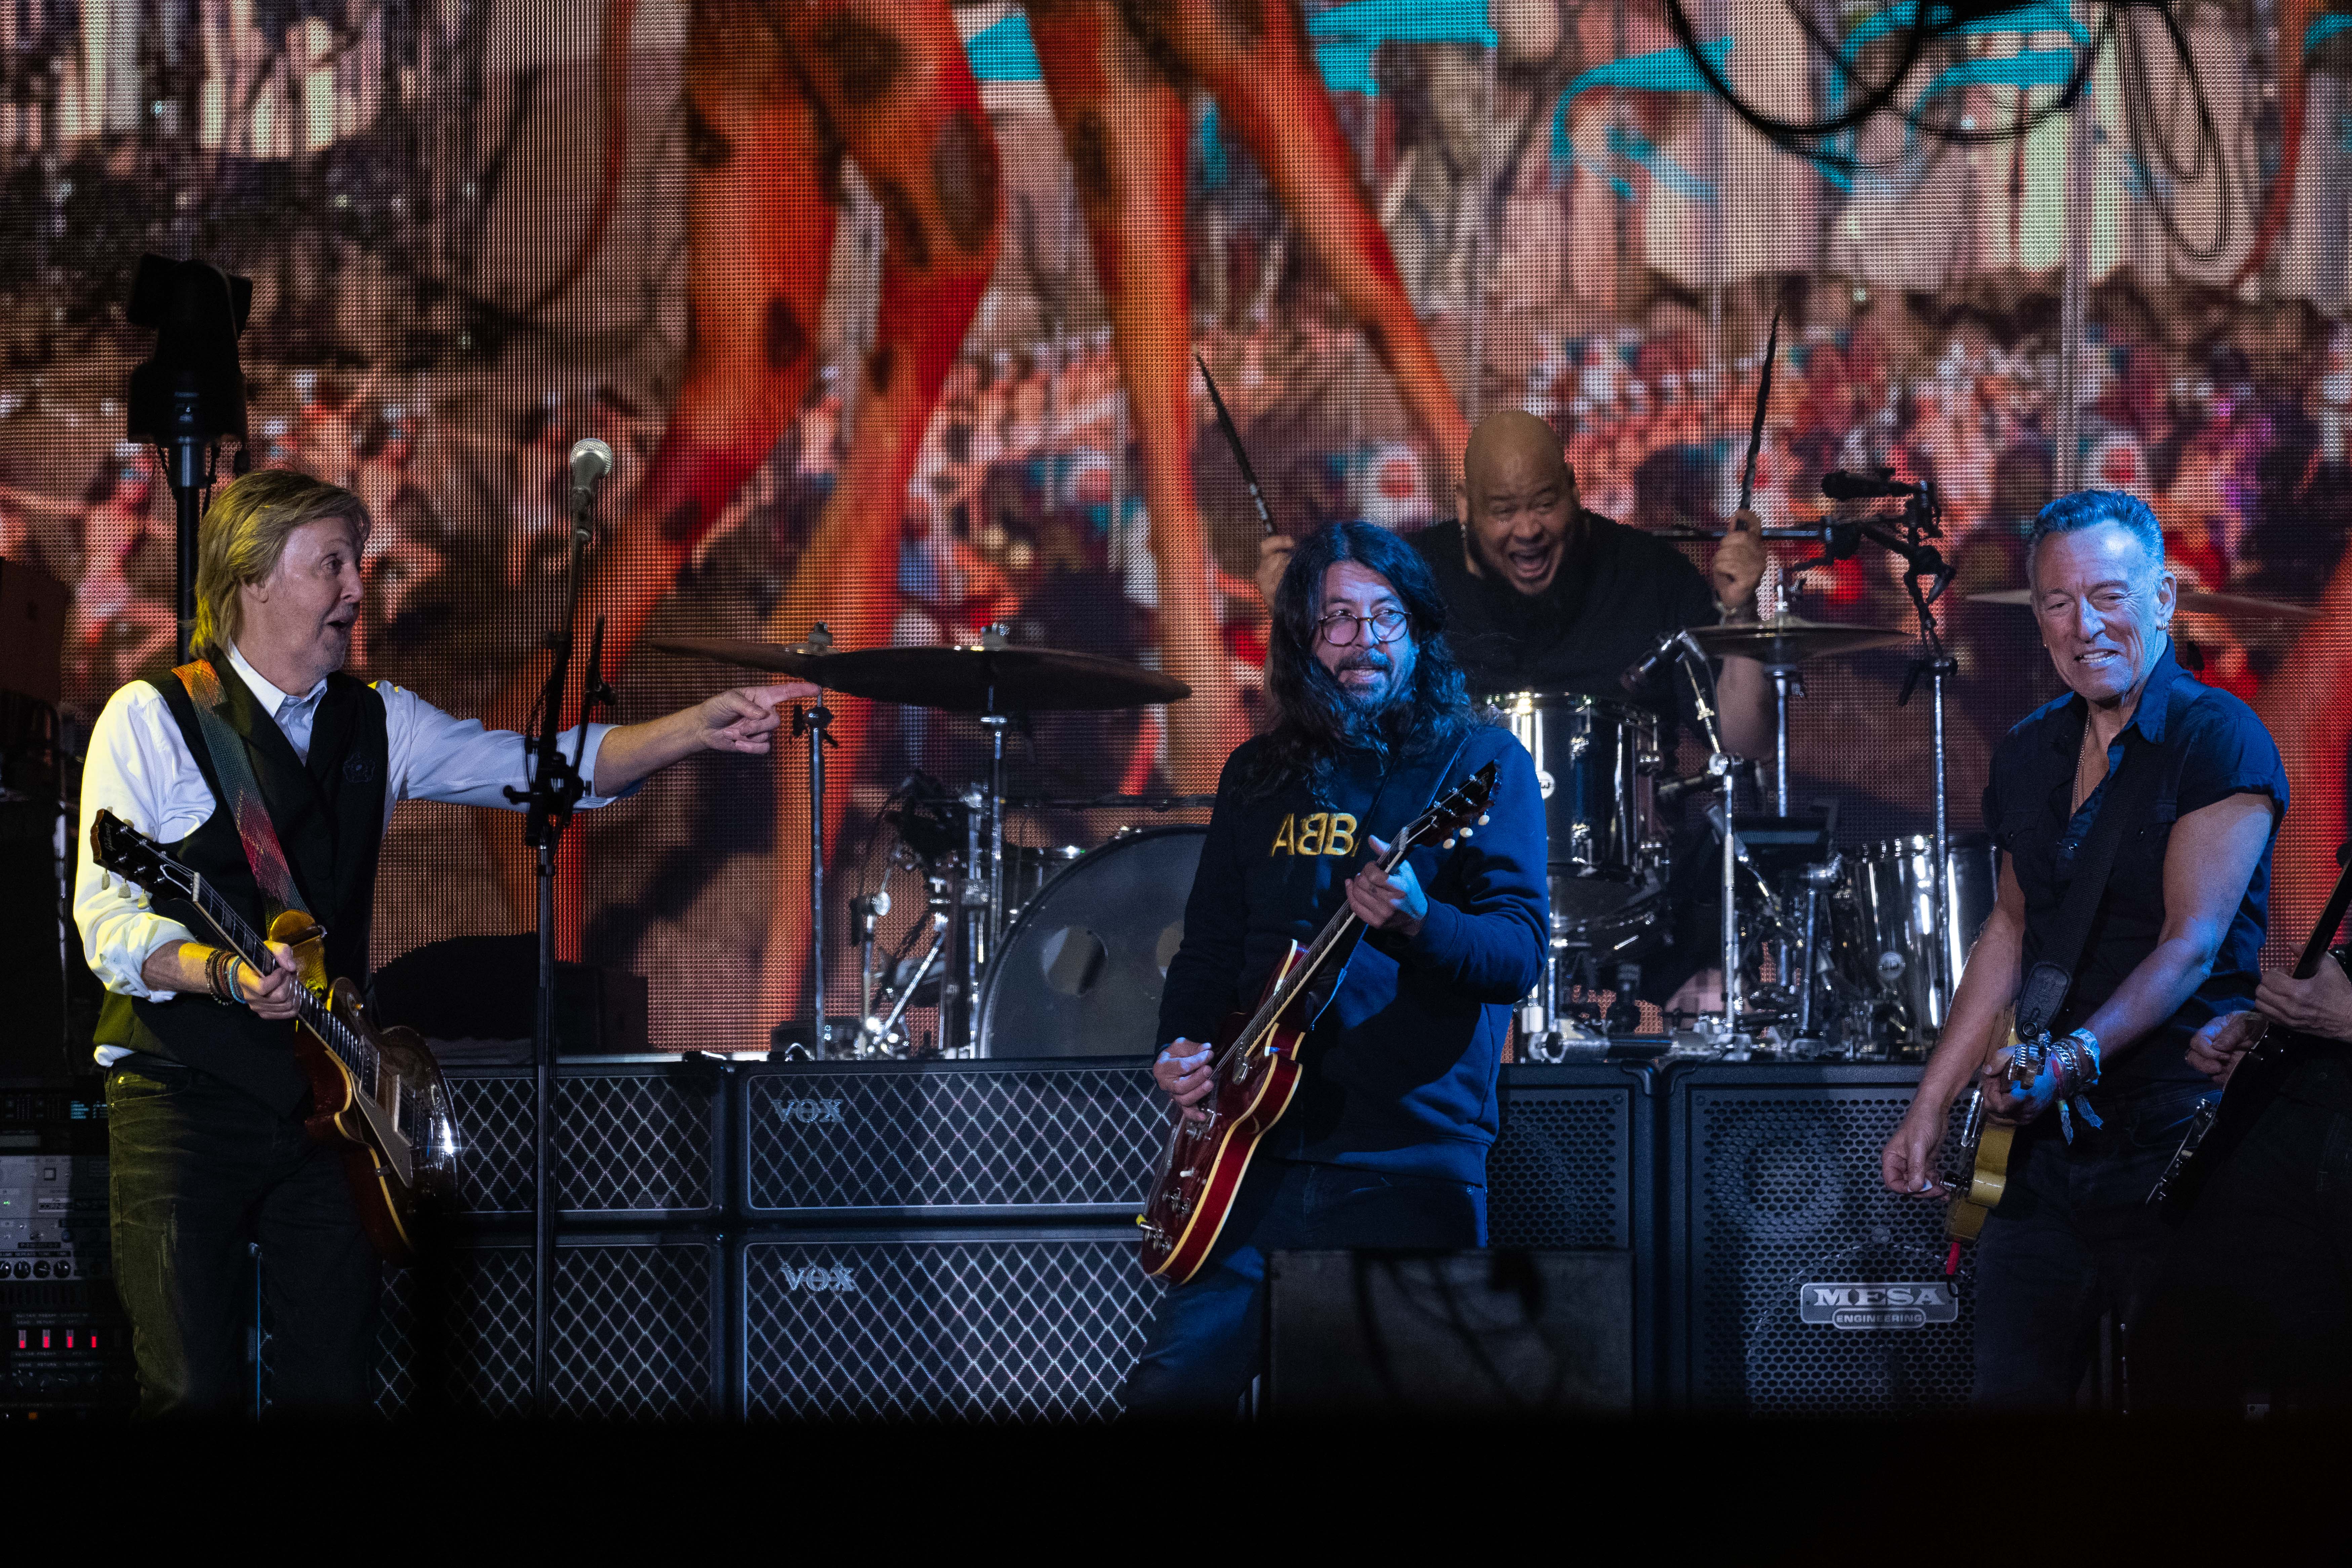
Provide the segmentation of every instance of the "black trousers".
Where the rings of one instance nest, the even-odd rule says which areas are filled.
[[[339,1154],[310,1139],[301,1124],[201,1071],[142,1055],[118,1064],[108,1077],[112,1255],[117,1287],[131,1324],[142,1417],[236,1415],[251,1410],[255,1385],[244,1354],[254,1271],[249,1244],[258,1241],[264,1255],[263,1284],[273,1331],[270,1359],[272,1409],[306,1413],[357,1412],[371,1403],[381,1268],[359,1223]]]
[[[1980,1407],[2069,1410],[2091,1364],[2101,1316],[2114,1315],[2135,1390],[2142,1312],[2172,1233],[2146,1201],[2210,1087],[2188,1082],[2093,1092],[2089,1098],[2105,1126],[2093,1130],[2077,1119],[2074,1142],[2065,1142],[2054,1109],[2018,1133],[2004,1202],[1987,1218],[1979,1245],[1974,1338],[1974,1400]]]
[[[2282,1097],[2273,1101],[2200,1194],[2153,1289],[2142,1380],[2153,1407],[2242,1417],[2276,1411],[2352,1408],[2352,1115]]]

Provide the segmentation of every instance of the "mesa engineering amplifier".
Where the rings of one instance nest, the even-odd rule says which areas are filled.
[[[1665,1305],[1672,1403],[1702,1410],[1768,1414],[1906,1415],[1961,1409],[1972,1386],[1973,1248],[1966,1249],[1957,1279],[1945,1278],[1944,1206],[1889,1194],[1880,1182],[1879,1151],[1913,1100],[1917,1066],[1707,1064],[1679,1068],[1669,1078],[1667,1152],[1671,1194]]]

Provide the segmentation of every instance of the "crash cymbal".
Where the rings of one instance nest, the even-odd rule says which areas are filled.
[[[2178,595],[2178,608],[2222,617],[2309,621],[2318,618],[2317,608],[2248,595],[2183,590]],[[2021,588],[1977,593],[1967,596],[1973,602],[2030,608],[2031,589]]]
[[[730,639],[676,638],[648,641],[656,647],[799,677],[848,695],[893,703],[962,712],[1007,712],[1118,709],[1179,701],[1192,695],[1185,682],[1127,661],[1096,655],[1030,647],[922,646],[813,653],[803,645],[791,646]]]
[[[1688,635],[1708,657],[1742,657],[1755,659],[1769,668],[1787,668],[1821,658],[1839,657],[1870,649],[1905,645],[1912,640],[1910,634],[1877,627],[1817,623],[1787,613],[1759,622],[1690,628]]]

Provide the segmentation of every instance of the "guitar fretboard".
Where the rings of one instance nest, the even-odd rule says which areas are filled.
[[[344,1063],[365,1093],[373,1096],[378,1092],[379,1055],[372,1045],[334,1016],[326,995],[297,982],[297,1015],[299,1021]],[[274,963],[265,940],[203,876],[190,872],[191,898],[209,923],[247,965],[262,975],[269,973]]]

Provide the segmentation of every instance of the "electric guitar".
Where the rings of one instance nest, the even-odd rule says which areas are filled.
[[[2300,1046],[2315,1037],[2297,1031],[2263,1026],[2261,1037],[2238,1061],[2219,1100],[2208,1099],[2198,1107],[2182,1142],[2147,1200],[2175,1220],[2184,1215],[2212,1171],[2221,1165],[2281,1090],[2300,1058]],[[2336,855],[2343,870],[2292,972],[2295,978],[2307,979],[2316,971],[2352,904],[2352,846],[2341,846]]]
[[[378,1029],[366,1018],[353,983],[325,974],[324,930],[309,914],[289,909],[272,921],[267,939],[291,947],[299,970],[293,1050],[310,1084],[315,1109],[305,1123],[312,1139],[343,1147],[345,1167],[363,1228],[385,1261],[403,1266],[415,1258],[424,1207],[454,1194],[458,1144],[448,1091],[432,1055],[414,1031],[399,1027]],[[268,973],[275,963],[263,937],[201,876],[110,812],[100,810],[91,828],[91,854],[99,867],[145,889],[152,900],[177,899],[192,904],[221,942],[257,973]]]
[[[1212,1060],[1213,1089],[1195,1109],[1206,1113],[1197,1121],[1179,1111],[1137,1224],[1142,1229],[1141,1258],[1145,1273],[1181,1284],[1198,1271],[1216,1241],[1258,1144],[1288,1108],[1303,1069],[1298,1054],[1337,970],[1333,960],[1349,950],[1361,922],[1344,902],[1307,948],[1293,942],[1268,979],[1255,1011],[1232,1015],[1216,1032]],[[1402,830],[1381,867],[1391,871],[1416,845],[1440,839],[1447,848],[1482,825],[1496,780],[1497,767],[1490,762]]]
[[[1960,1142],[1963,1161],[1969,1171],[1967,1184],[1953,1191],[1947,1212],[1947,1234],[1954,1245],[1950,1262],[1956,1265],[1959,1242],[1976,1240],[1987,1215],[2000,1204],[2004,1195],[2016,1126],[1993,1121],[1987,1111],[1981,1088],[1972,1089]],[[2015,1031],[2013,1006],[1995,1031],[2006,1037],[2006,1047],[2011,1049],[2020,1044]],[[2014,1067],[2008,1076],[2015,1081]]]

